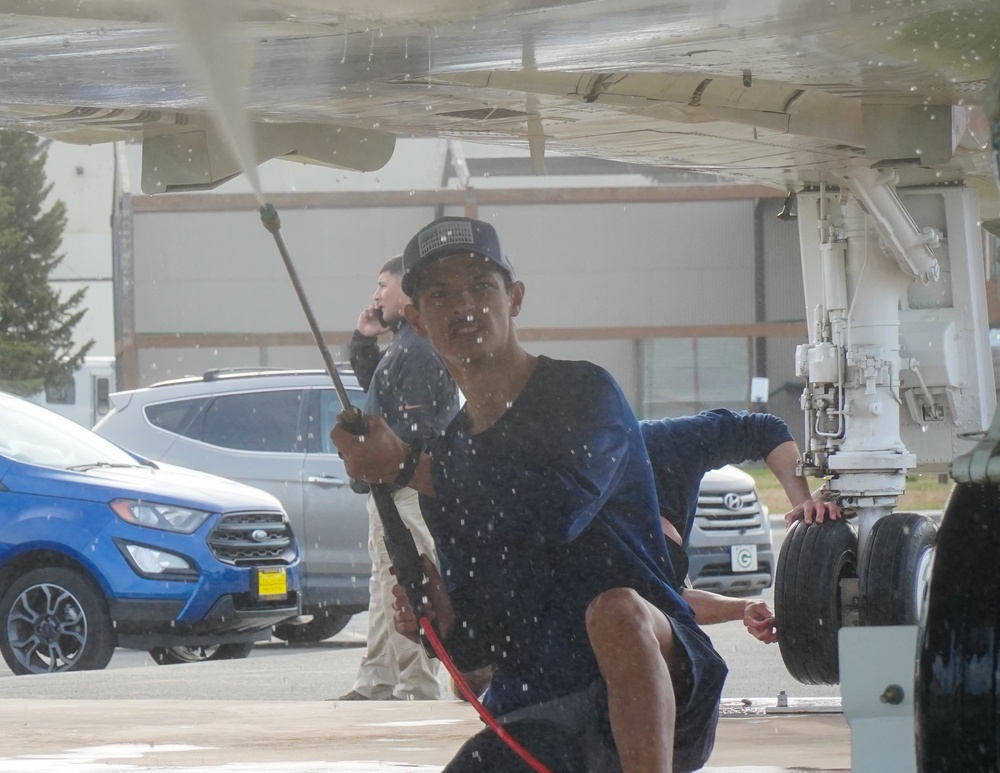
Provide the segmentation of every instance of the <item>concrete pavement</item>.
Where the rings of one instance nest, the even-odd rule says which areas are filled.
[[[481,729],[481,722],[469,704],[448,700],[421,702],[255,701],[224,700],[48,699],[0,699],[0,773],[335,773],[365,773],[370,770],[430,773],[441,769],[468,736]],[[850,733],[841,713],[768,715],[762,706],[730,706],[720,722],[715,752],[705,770],[715,773],[784,773],[794,771],[848,771],[850,766]]]
[[[315,645],[287,647],[278,643],[259,645],[249,659],[160,667],[144,654],[119,650],[108,670],[22,677],[0,674],[0,773],[367,773],[371,771],[439,772],[465,739],[483,726],[470,705],[452,699],[429,702],[341,702],[328,700],[350,690],[364,642],[365,621],[361,616],[335,638]],[[847,771],[850,766],[850,734],[842,713],[774,715],[777,689],[789,682],[786,673],[781,680],[765,680],[771,697],[726,700],[715,751],[706,770],[716,773],[785,773],[789,771]],[[732,676],[765,670],[764,659],[779,657],[741,631],[716,627],[719,645],[734,660],[740,646],[749,654]],[[837,694],[819,699],[798,698],[790,691],[790,708],[809,706],[835,710],[839,705]]]

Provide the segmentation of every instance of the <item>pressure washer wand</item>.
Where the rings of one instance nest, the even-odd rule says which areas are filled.
[[[264,226],[273,236],[284,264],[323,360],[327,370],[332,379],[343,411],[341,417],[345,424],[347,418],[363,423],[363,413],[352,405],[343,384],[329,350],[323,338],[287,249],[280,231],[280,219],[276,210],[271,203],[260,207],[261,220]],[[358,419],[352,419],[356,413]]]
[[[398,582],[404,589],[411,606],[418,619],[425,616],[423,567],[412,534],[401,519],[389,486],[385,484],[371,484],[371,491],[383,528],[386,546]],[[335,388],[342,408],[338,418],[343,426],[351,433],[360,436],[364,435],[368,428],[362,411],[351,404],[335,364],[323,338],[280,232],[280,219],[273,205],[268,204],[260,208],[261,220],[267,230],[272,233],[314,338]]]

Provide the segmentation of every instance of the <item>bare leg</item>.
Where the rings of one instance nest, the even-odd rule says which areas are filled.
[[[671,624],[662,612],[629,588],[608,590],[593,600],[588,608],[586,621],[588,634],[607,688],[611,728],[619,754],[623,773],[671,773],[672,769],[676,707],[673,684],[668,666],[674,656],[675,644]]]

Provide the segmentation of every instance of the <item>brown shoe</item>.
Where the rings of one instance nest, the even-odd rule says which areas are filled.
[[[355,690],[351,690],[351,691],[337,698],[327,700],[346,701],[365,701],[370,700],[368,697]]]

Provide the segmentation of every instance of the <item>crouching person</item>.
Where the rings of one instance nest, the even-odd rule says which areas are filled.
[[[379,418],[369,416],[371,431],[361,440],[339,426],[331,433],[351,475],[375,483],[395,481],[402,466],[414,470],[409,485],[421,493],[421,507],[441,559],[443,577],[426,561],[428,613],[434,615],[446,647],[461,670],[496,667],[484,703],[515,739],[551,770],[649,772],[692,771],[703,766],[712,749],[726,667],[680,595],[661,530],[652,473],[637,420],[612,376],[592,363],[560,361],[529,354],[518,342],[514,323],[525,294],[490,225],[466,218],[441,218],[421,230],[405,248],[403,290],[412,300],[405,313],[413,329],[430,340],[467,401],[433,447],[408,460],[409,448]],[[488,729],[469,740],[446,771],[514,771],[528,767]],[[418,625],[400,590],[396,589],[396,630],[414,636]]]

